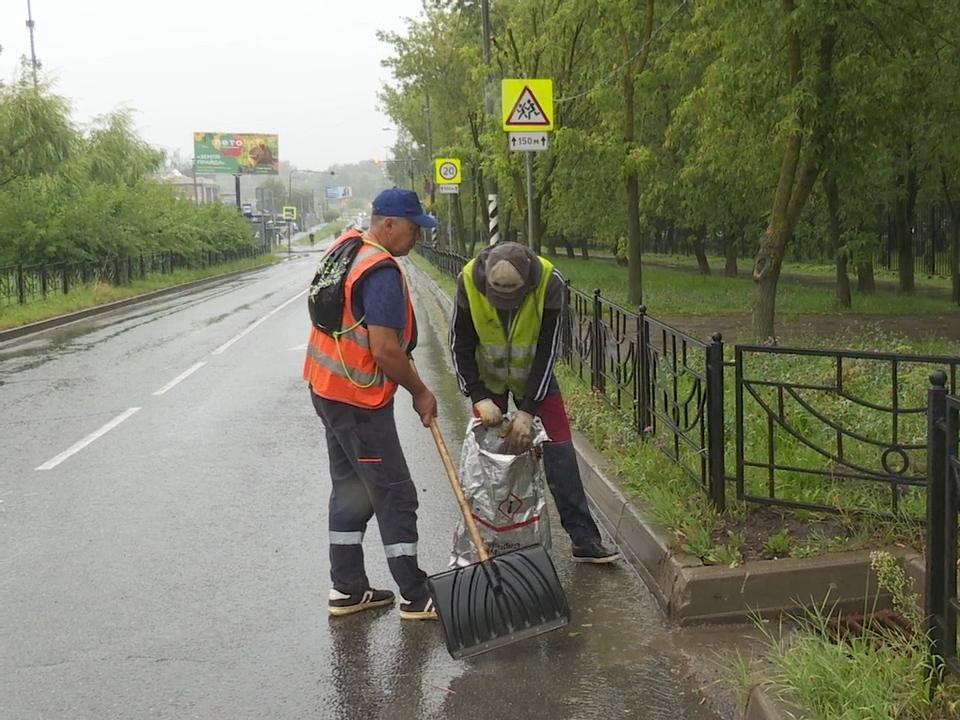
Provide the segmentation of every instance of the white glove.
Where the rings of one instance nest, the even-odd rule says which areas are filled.
[[[530,413],[523,411],[518,411],[503,432],[502,436],[506,438],[509,449],[515,454],[521,454],[530,449],[532,438],[532,425],[533,417]]]
[[[483,425],[489,427],[499,426],[503,420],[503,415],[498,405],[490,398],[476,402],[473,407],[476,415],[478,415]]]

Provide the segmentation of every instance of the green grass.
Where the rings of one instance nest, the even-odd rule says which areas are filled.
[[[809,261],[785,261],[782,273],[790,275],[801,275],[820,280],[835,278],[836,268],[834,264]],[[644,263],[669,266],[689,270],[696,270],[698,266],[695,256],[673,253],[661,253],[643,252]],[[944,277],[922,273],[916,273],[915,278],[918,287],[932,287],[946,289],[951,288],[951,279]],[[899,278],[897,271],[875,267],[874,274],[877,281],[897,282]],[[725,258],[715,255],[708,255],[707,258],[713,275],[722,275],[725,264]],[[738,271],[743,272],[752,268],[753,258],[738,258]],[[608,251],[591,252],[591,257],[600,258],[613,258]],[[850,272],[851,282],[856,283],[856,272],[851,267]],[[557,259],[550,255],[551,260]]]
[[[656,316],[702,315],[707,307],[711,314],[750,313],[754,282],[748,278],[726,278],[716,274],[707,276],[659,267],[645,266],[643,270],[643,296],[648,312]],[[776,308],[778,315],[853,313],[885,315],[913,315],[957,312],[957,307],[946,298],[931,297],[923,294],[905,294],[881,292],[867,294],[854,292],[852,309],[848,310],[837,305],[831,287],[805,285],[796,280],[785,278],[779,282]],[[598,287],[604,297],[631,310],[637,309],[627,301],[627,268],[602,261],[564,258],[551,258],[575,288],[588,294]]]
[[[51,293],[45,298],[23,305],[12,305],[0,307],[0,330],[7,329],[131,297],[152,291],[204,278],[245,269],[267,265],[276,261],[273,255],[246,258],[213,267],[189,270],[179,270],[169,274],[150,276],[143,280],[137,280],[127,285],[115,286],[104,283],[77,285],[69,294]]]
[[[935,671],[931,668],[928,654],[929,646],[921,614],[919,596],[912,592],[907,576],[888,552],[873,552],[870,559],[880,587],[893,595],[894,608],[910,627],[909,635],[868,626],[862,634],[836,641],[829,625],[836,614],[828,604],[811,608],[796,620],[798,629],[787,636],[775,635],[758,623],[766,636],[766,668],[760,671],[765,683],[778,697],[803,709],[807,717],[837,720],[944,720],[957,717],[960,710],[960,688],[954,680],[940,685],[931,698],[928,682]]]

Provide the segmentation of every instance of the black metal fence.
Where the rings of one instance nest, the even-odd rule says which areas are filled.
[[[950,388],[956,389],[960,358],[853,351],[800,349],[739,345],[735,349],[736,439],[737,497],[748,502],[834,512],[863,512],[921,520],[924,515],[927,479],[926,378],[934,368],[948,368]]]
[[[927,423],[930,452],[927,515],[926,582],[925,592],[927,624],[932,654],[943,661],[944,670],[960,675],[960,657],[958,653],[958,620],[960,616],[960,596],[958,592],[958,524],[960,520],[960,458],[958,454],[958,436],[960,432],[960,397],[947,393],[947,374],[936,370],[930,377]]]
[[[152,275],[167,274],[180,270],[212,267],[244,258],[257,256],[269,250],[264,246],[259,244],[230,251],[196,253],[188,255],[171,252],[165,252],[119,258],[111,258],[85,263],[65,263],[49,265],[22,265],[0,266],[0,307],[12,305],[22,305],[56,294],[66,294],[80,286],[100,282],[116,285],[127,284],[137,279],[144,279]]]
[[[712,503],[719,511],[725,507],[725,483],[723,377],[724,370],[722,337],[717,333],[711,343],[704,343],[648,315],[643,307],[633,312],[603,298],[598,289],[590,296],[570,286],[570,305],[563,335],[565,356],[577,375],[617,407],[630,412],[635,430],[643,436],[655,438],[655,446],[704,487]]]

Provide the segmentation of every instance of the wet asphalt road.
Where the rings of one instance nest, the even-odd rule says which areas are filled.
[[[227,282],[104,315],[0,345],[0,716],[3,720],[132,718],[275,719],[553,718],[562,720],[712,718],[687,680],[682,655],[648,592],[627,566],[576,566],[567,559],[569,543],[555,521],[554,556],[574,614],[568,628],[473,659],[455,662],[447,655],[436,623],[401,623],[395,607],[339,619],[326,616],[326,461],[321,429],[299,375],[308,331],[303,293],[316,257],[307,255]],[[428,573],[445,569],[457,510],[435,449],[401,389],[395,406],[400,434],[420,496],[420,559]],[[468,412],[446,360],[441,310],[427,290],[413,283],[421,325],[418,368],[440,399],[440,425],[456,457]],[[368,574],[375,583],[392,588],[374,522],[365,540]]]

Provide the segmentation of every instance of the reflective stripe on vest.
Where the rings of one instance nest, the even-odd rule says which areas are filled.
[[[346,279],[341,332],[331,335],[312,327],[302,375],[317,396],[369,409],[381,407],[391,400],[397,389],[397,384],[385,375],[376,363],[370,349],[368,328],[362,324],[363,318],[356,318],[353,311],[353,291],[360,279],[374,267],[388,263],[393,264],[400,272],[406,308],[406,324],[402,332],[398,330],[398,339],[402,350],[406,350],[412,339],[415,320],[414,312],[404,274],[392,255],[367,236],[363,236],[364,242],[351,266]],[[337,244],[357,235],[357,233],[348,233],[338,238]]]
[[[479,340],[475,355],[481,380],[493,393],[502,394],[508,389],[518,398],[523,398],[527,378],[536,353],[544,308],[547,286],[554,269],[553,264],[543,258],[538,258],[542,269],[540,281],[536,289],[525,297],[519,309],[513,315],[509,331],[505,331],[497,310],[477,287],[473,278],[475,259],[468,262],[463,271],[463,280],[471,315]]]

